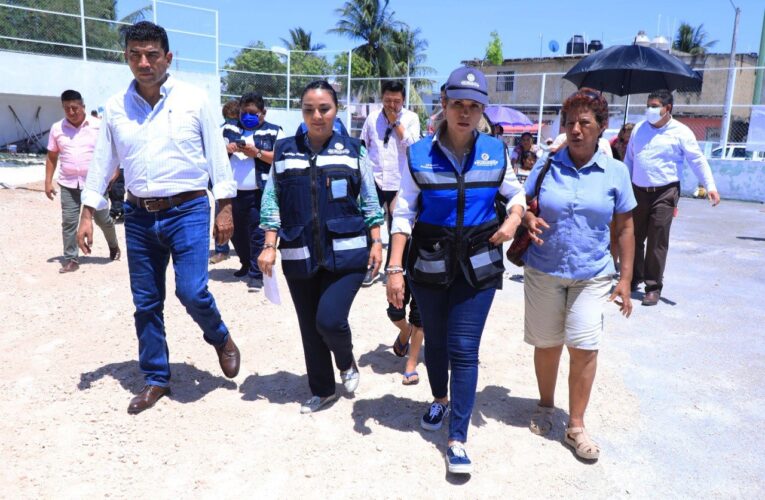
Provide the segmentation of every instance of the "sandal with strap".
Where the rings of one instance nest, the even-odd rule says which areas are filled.
[[[553,416],[555,409],[554,407],[546,407],[538,404],[536,409],[531,418],[529,428],[532,433],[542,436],[547,435],[553,427]]]
[[[409,339],[411,338],[413,327],[410,323],[406,343],[401,342],[400,338],[400,334],[397,334],[396,338],[393,344],[393,351],[396,356],[402,358],[408,354],[409,350]]]
[[[406,386],[413,385],[417,385],[419,382],[419,375],[416,370],[411,372],[403,372],[402,384]]]
[[[581,427],[570,427],[565,430],[564,442],[573,448],[576,454],[581,458],[589,460],[596,460],[599,458],[600,448],[592,439],[587,432],[585,428]]]

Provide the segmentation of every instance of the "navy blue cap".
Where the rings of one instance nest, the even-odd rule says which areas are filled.
[[[478,69],[467,67],[460,67],[452,72],[447,80],[445,89],[447,98],[452,99],[470,99],[485,105],[489,105],[488,92],[488,87],[486,79],[483,73]]]

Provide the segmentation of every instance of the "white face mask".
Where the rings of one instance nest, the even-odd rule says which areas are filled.
[[[647,107],[645,115],[646,119],[649,123],[654,125],[663,119],[665,115],[661,115],[662,107]]]

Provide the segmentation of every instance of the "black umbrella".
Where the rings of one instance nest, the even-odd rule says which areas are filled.
[[[579,88],[588,87],[622,96],[633,94],[647,93],[660,89],[674,90],[680,88],[699,88],[702,81],[701,76],[678,58],[656,49],[639,45],[621,45],[596,52],[584,58],[563,76]]]

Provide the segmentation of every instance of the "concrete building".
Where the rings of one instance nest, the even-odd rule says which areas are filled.
[[[540,121],[549,124],[555,120],[566,97],[575,91],[577,87],[561,77],[587,55],[562,55],[560,56],[505,59],[501,66],[483,65],[481,60],[463,61],[468,65],[480,66],[489,80],[489,96],[492,103],[509,105],[525,113],[536,121],[540,105],[541,89],[544,88],[543,115]],[[729,54],[715,53],[702,56],[692,56],[688,54],[674,54],[703,75],[703,82],[700,88],[682,89],[675,92],[675,104],[674,115],[693,129],[698,139],[704,141],[717,141],[719,137],[728,73]],[[754,91],[755,70],[757,54],[738,54],[736,58],[737,69],[732,117],[732,142],[744,141],[745,127],[735,125],[748,123]],[[647,95],[639,94],[630,96],[630,114],[641,115]],[[615,115],[622,117],[627,98],[606,94]]]

